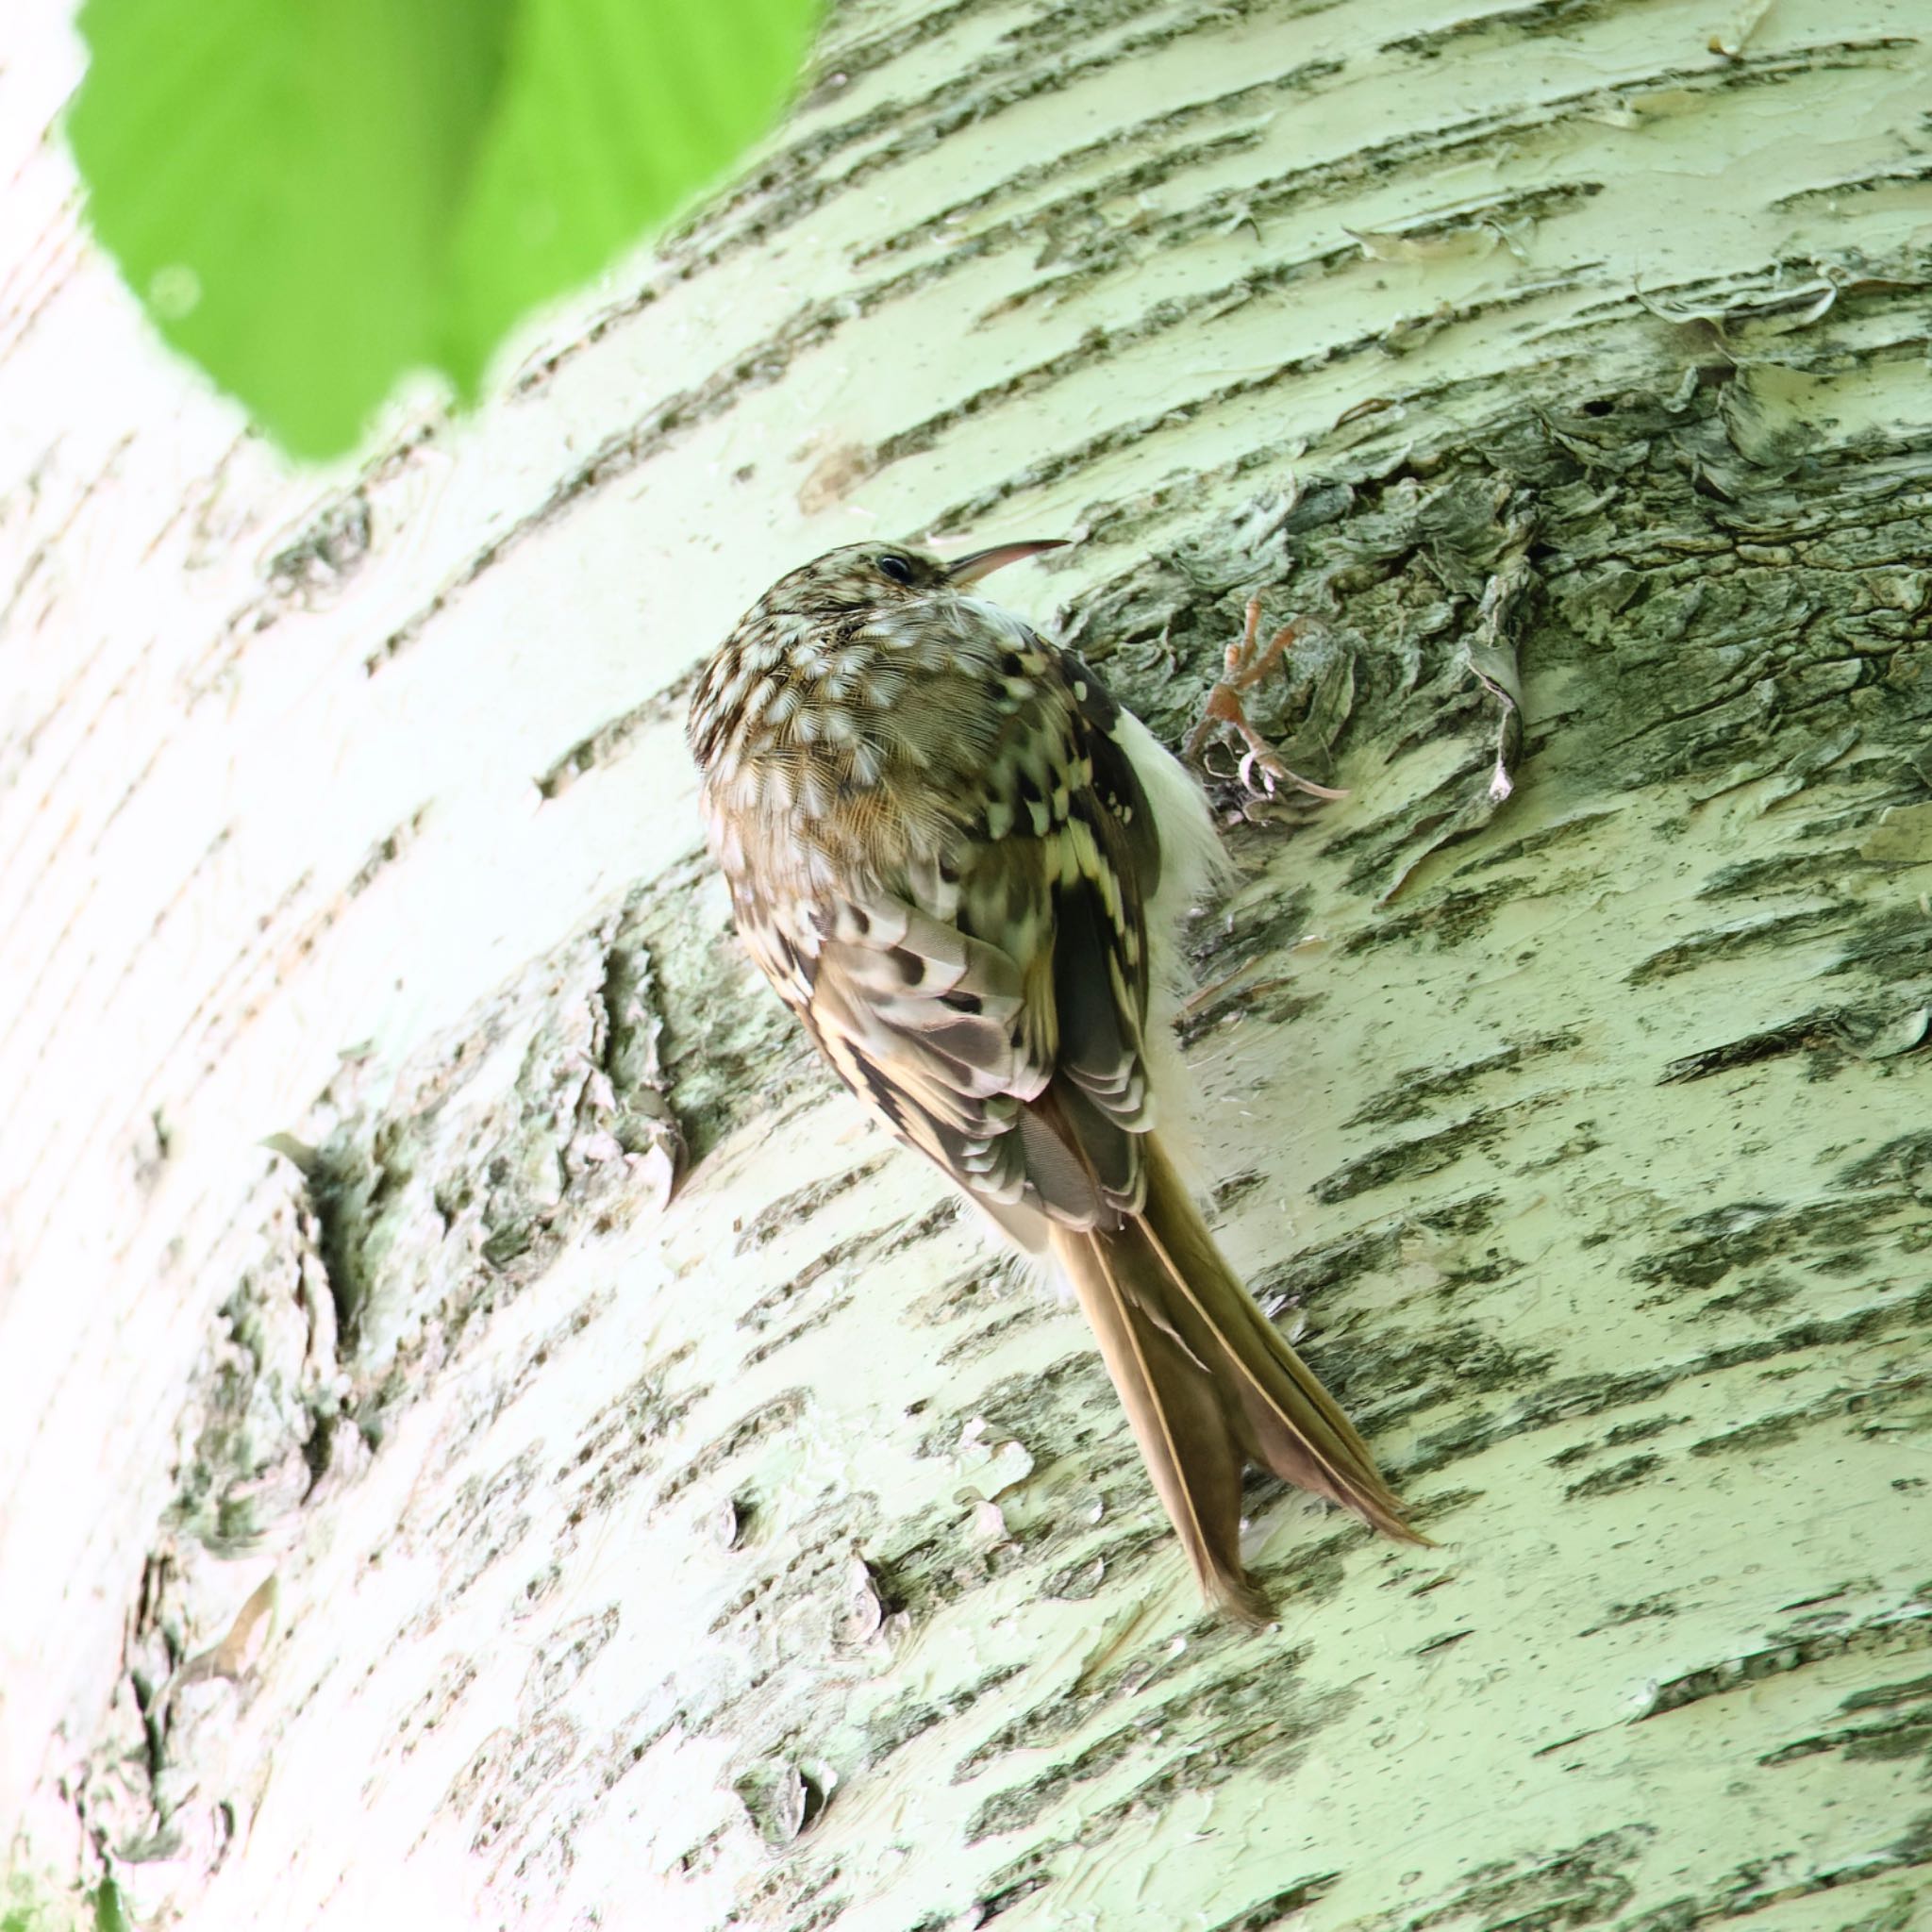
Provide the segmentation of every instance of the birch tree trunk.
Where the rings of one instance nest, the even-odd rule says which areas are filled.
[[[810,94],[736,192],[533,338],[479,419],[400,411],[364,468],[293,476],[151,341],[76,227],[75,183],[51,126],[77,60],[51,12],[0,80],[7,154],[4,871],[0,1306],[0,1808],[25,1895],[198,1927],[432,1924],[921,1932],[974,1925],[1466,1932],[1491,1927],[1909,1928],[1932,1916],[1932,1384],[1927,1377],[1932,891],[1932,408],[1925,20],[1903,0],[1170,4],[875,1],[837,13]],[[1251,1559],[1283,1613],[1257,1637],[1204,1614],[1077,1317],[992,1258],[941,1181],[863,1123],[741,961],[699,846],[681,712],[693,665],[782,568],[869,532],[1080,540],[1000,594],[1060,627],[1171,743],[1186,738],[1252,594],[1298,638],[1254,714],[1339,804],[1261,803],[1210,753],[1243,881],[1195,924],[1199,1160],[1226,1247],[1363,1426],[1438,1548],[1399,1550],[1267,1483],[1251,1491]]]

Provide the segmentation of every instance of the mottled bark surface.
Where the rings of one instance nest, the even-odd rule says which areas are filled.
[[[8,220],[5,666],[0,1427],[0,1808],[38,1897],[110,1875],[130,1911],[205,1925],[478,1921],[590,1926],[1425,1928],[1910,1928],[1932,1907],[1931,1383],[1932,492],[1926,48],[1907,5],[1463,7],[847,7],[809,99],[742,188],[538,339],[480,420],[398,419],[364,471],[293,479],[151,347],[74,228],[58,144],[23,149]],[[942,1183],[863,1124],[741,962],[697,839],[680,713],[695,660],[777,570],[868,530],[1083,539],[1003,594],[1059,626],[1171,743],[1186,738],[1251,593],[1298,639],[1255,714],[1338,805],[1257,804],[1212,754],[1241,883],[1194,923],[1198,1160],[1228,1250],[1362,1424],[1439,1549],[1398,1550],[1257,1480],[1250,1551],[1283,1623],[1254,1638],[1204,1616],[1077,1318],[991,1257]],[[7,125],[45,125],[72,75],[0,75]]]

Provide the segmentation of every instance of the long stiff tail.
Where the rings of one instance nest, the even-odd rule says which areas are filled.
[[[1238,1549],[1243,1462],[1260,1463],[1290,1482],[1338,1502],[1392,1539],[1423,1544],[1360,1438],[1329,1394],[1259,1309],[1226,1262],[1155,1136],[1143,1141],[1148,1177],[1144,1210],[1116,1230],[1053,1229],[1053,1247],[1093,1329],[1158,1493],[1207,1596],[1247,1623],[1265,1624],[1272,1614],[1265,1596],[1244,1573]]]

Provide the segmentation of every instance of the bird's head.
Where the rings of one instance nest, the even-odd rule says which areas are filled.
[[[761,601],[762,614],[771,617],[885,617],[940,593],[962,590],[1005,565],[1061,545],[1062,540],[1030,540],[991,546],[948,561],[912,545],[878,541],[846,545],[827,552],[777,581]]]
[[[1058,540],[1033,540],[992,546],[949,561],[909,545],[877,541],[835,548],[780,578],[746,614],[703,672],[692,696],[689,728],[694,756],[708,771],[722,757],[770,752],[791,758],[800,744],[844,746],[841,757],[881,736],[877,721],[901,704],[908,679],[949,658],[960,637],[961,594],[992,570],[1059,545]]]

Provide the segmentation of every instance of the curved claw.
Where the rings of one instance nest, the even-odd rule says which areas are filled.
[[[1248,600],[1242,637],[1226,647],[1225,675],[1211,688],[1201,716],[1185,746],[1185,757],[1203,764],[1208,741],[1230,742],[1238,739],[1246,748],[1238,761],[1237,775],[1251,796],[1274,798],[1280,785],[1326,802],[1347,797],[1346,790],[1324,786],[1295,773],[1248,721],[1241,693],[1254,686],[1294,639],[1294,625],[1282,626],[1265,646],[1257,648],[1260,606],[1258,597]]]
[[[1258,751],[1251,748],[1241,757],[1237,769],[1241,781],[1252,793],[1274,796],[1277,785],[1284,784],[1305,794],[1326,801],[1338,801],[1349,795],[1347,790],[1324,786],[1294,772],[1272,749],[1264,748]],[[1257,770],[1261,774],[1261,783],[1256,783],[1255,774]]]

